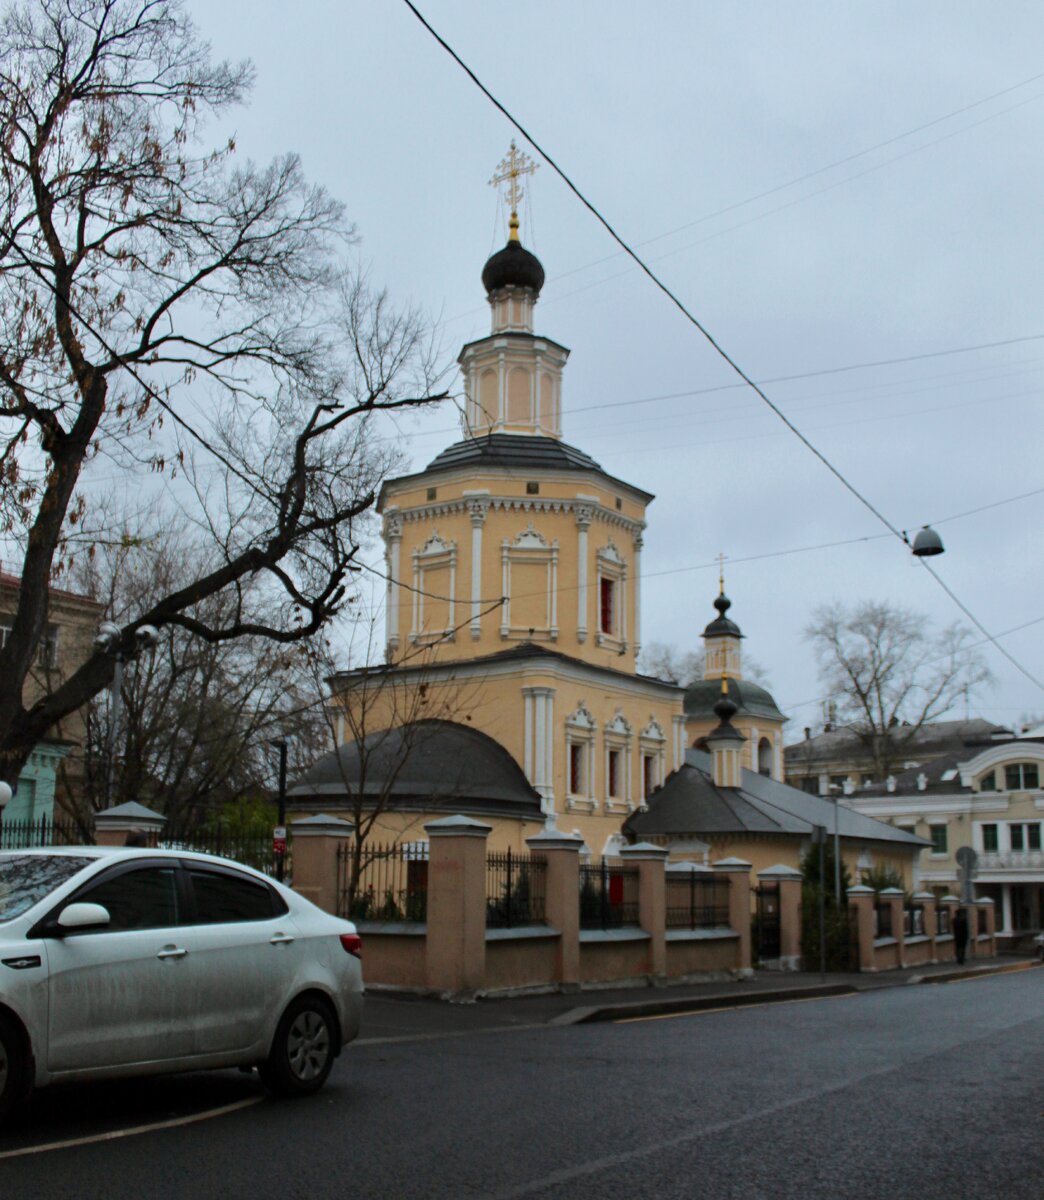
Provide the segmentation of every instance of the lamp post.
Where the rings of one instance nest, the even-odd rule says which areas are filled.
[[[286,791],[287,769],[287,741],[283,739],[271,740],[271,745],[279,749],[279,779],[277,803],[278,807],[277,827],[273,841],[275,852],[276,879],[282,883],[284,876],[286,845]]]
[[[121,707],[124,664],[128,658],[135,658],[144,650],[153,648],[159,640],[159,631],[152,625],[142,625],[133,630],[133,643],[126,649],[123,644],[125,630],[112,622],[103,622],[94,641],[95,647],[103,653],[111,655],[114,659],[113,679],[110,691],[110,720],[107,742],[106,799],[111,805],[112,799],[117,732]]]
[[[833,795],[835,809],[834,832],[834,848],[835,862],[834,866],[835,884],[835,909],[840,912],[841,896],[841,875],[839,829],[839,807],[842,788],[838,785],[832,784],[829,789]]]

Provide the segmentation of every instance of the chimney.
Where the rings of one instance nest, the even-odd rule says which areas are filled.
[[[926,788],[928,780],[926,775],[922,770],[916,778],[917,787],[919,791],[924,791]]]
[[[719,718],[719,725],[706,736],[706,743],[711,755],[713,781],[716,787],[729,788],[739,788],[741,781],[741,750],[746,738],[732,726],[731,719],[739,709],[729,697],[727,676],[722,675],[722,695],[714,707],[714,712]]]
[[[805,727],[804,730],[805,740],[811,740],[811,727]]]

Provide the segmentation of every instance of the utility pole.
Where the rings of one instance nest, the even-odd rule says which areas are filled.
[[[279,749],[279,770],[277,827],[274,832],[273,847],[275,854],[276,879],[282,883],[284,876],[286,849],[286,793],[287,771],[287,743],[285,739],[278,739],[270,743]]]

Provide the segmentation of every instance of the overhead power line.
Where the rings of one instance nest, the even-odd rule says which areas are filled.
[[[410,0],[403,1],[420,23],[491,103],[546,162],[584,207],[617,244],[747,386],[752,389],[789,430],[821,463],[854,498],[900,541],[907,545],[907,538],[800,430],[714,337],[708,329],[621,235],[557,162],[477,76],[449,44],[430,24]],[[1036,678],[1003,647],[926,561],[921,559],[922,565],[971,622],[1015,668],[1044,692],[1044,684]]]

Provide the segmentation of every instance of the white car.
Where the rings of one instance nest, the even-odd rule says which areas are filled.
[[[359,1034],[363,990],[360,939],[353,924],[327,914],[286,887],[245,866],[204,854],[143,849],[80,847],[0,852],[0,1121],[33,1088],[56,1082],[236,1066],[258,1067],[265,1084],[282,1094],[303,1095],[321,1088],[340,1049]]]

